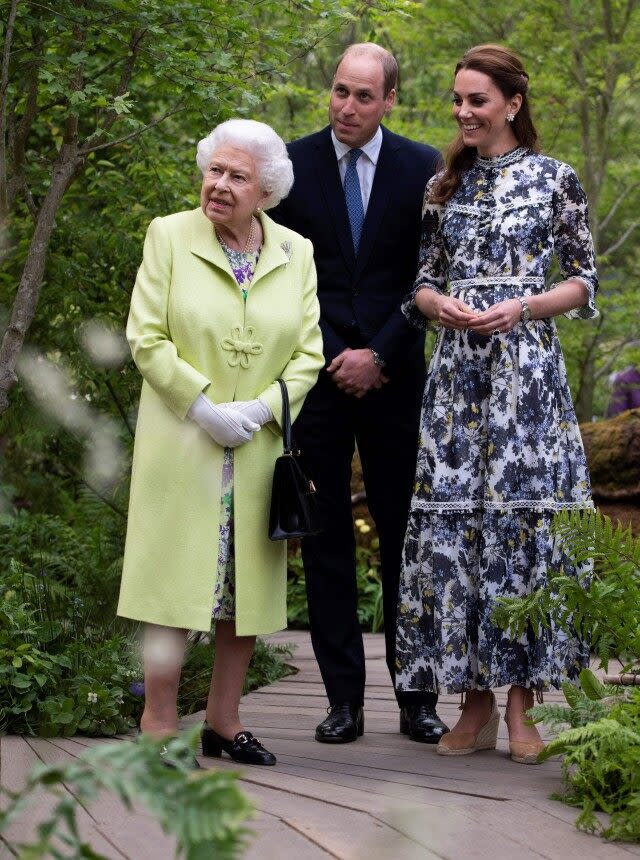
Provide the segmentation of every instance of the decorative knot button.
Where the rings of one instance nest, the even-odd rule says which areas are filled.
[[[248,326],[244,331],[238,326],[232,329],[231,336],[223,339],[221,343],[222,349],[230,353],[227,360],[230,367],[235,367],[239,365],[243,368],[248,368],[251,356],[263,354],[263,345],[257,342],[253,342],[254,332],[254,327]]]

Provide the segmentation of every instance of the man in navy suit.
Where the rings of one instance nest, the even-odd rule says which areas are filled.
[[[364,730],[365,659],[357,611],[355,546],[350,493],[351,461],[356,443],[360,455],[369,508],[379,534],[387,663],[393,680],[395,672],[395,625],[401,556],[416,463],[420,410],[424,381],[424,336],[411,327],[400,311],[401,300],[412,285],[416,273],[423,193],[427,180],[434,174],[440,154],[434,149],[391,133],[379,124],[395,101],[397,74],[396,58],[379,46],[369,43],[350,46],[338,62],[331,90],[328,127],[288,145],[295,178],[292,193],[271,213],[275,219],[313,241],[326,364],[296,423],[295,432],[317,490],[326,530],[302,541],[312,641],[330,703],[329,716],[316,728],[316,740],[338,744],[355,740]],[[396,692],[400,710],[400,730],[419,742],[435,743],[448,730],[435,714],[436,695],[420,691]]]

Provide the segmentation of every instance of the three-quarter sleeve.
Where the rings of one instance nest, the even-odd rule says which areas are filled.
[[[402,312],[410,323],[415,327],[422,330],[427,328],[429,321],[418,309],[415,301],[416,295],[422,288],[429,288],[442,294],[445,290],[447,273],[447,260],[445,252],[441,228],[443,205],[429,202],[429,194],[439,174],[430,179],[426,187],[425,192],[422,213],[422,223],[417,275],[412,290],[405,298],[401,306]]]
[[[178,355],[178,350],[170,337],[168,319],[168,303],[171,280],[172,254],[171,243],[162,218],[155,218],[148,229],[144,245],[143,258],[133,290],[126,332],[134,361],[143,377],[175,414],[184,419],[195,398],[209,385],[210,380]]]
[[[589,226],[587,198],[575,172],[569,165],[563,165],[558,176],[558,182],[553,195],[553,232],[554,246],[562,274],[565,279],[576,278],[584,283],[588,292],[587,302],[582,306],[564,313],[566,317],[588,319],[599,315],[594,301],[598,286],[593,242]]]

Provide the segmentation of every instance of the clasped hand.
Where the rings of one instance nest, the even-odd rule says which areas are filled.
[[[369,390],[381,388],[388,380],[379,366],[375,364],[371,350],[367,348],[359,349],[347,348],[332,360],[326,371],[332,374],[333,380],[337,386],[348,394],[353,395],[357,398],[362,398]]]
[[[260,401],[246,401],[238,404],[230,403],[215,405],[206,395],[200,394],[196,399],[186,415],[197,423],[216,443],[224,447],[234,448],[251,440],[254,432],[260,430],[261,422],[256,421],[245,407],[250,404],[258,403],[272,415],[268,407]],[[252,407],[252,411],[257,413],[257,407]]]
[[[509,299],[496,303],[484,311],[478,313],[459,299],[447,297],[443,299],[439,307],[437,321],[446,328],[461,330],[468,329],[482,335],[489,335],[499,332],[508,332],[519,322],[522,306],[518,299]]]

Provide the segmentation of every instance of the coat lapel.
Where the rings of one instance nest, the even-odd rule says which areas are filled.
[[[200,208],[194,211],[194,223],[192,231],[190,249],[192,253],[211,263],[227,275],[235,283],[235,279],[227,258],[216,236],[213,225]]]
[[[316,144],[316,168],[319,181],[329,212],[331,222],[334,227],[346,264],[351,272],[355,269],[356,261],[344,194],[334,147],[331,139],[330,130],[326,129]],[[309,201],[309,205],[313,205],[313,201]]]
[[[192,253],[210,262],[231,279],[232,285],[236,287],[236,281],[228,260],[216,236],[212,224],[199,208],[194,211],[194,224],[192,232],[190,249]],[[276,268],[289,262],[291,249],[280,229],[269,217],[262,212],[259,217],[263,230],[263,244],[251,287],[255,287],[256,283]]]
[[[361,272],[365,266],[376,239],[384,213],[388,205],[389,192],[393,185],[393,179],[396,160],[395,153],[400,144],[383,128],[383,141],[381,147],[363,228],[357,261],[357,273]]]
[[[263,232],[263,244],[250,288],[254,290],[257,283],[273,270],[288,263],[291,255],[291,242],[287,240],[283,230],[270,218],[264,213],[260,213],[259,217]]]

